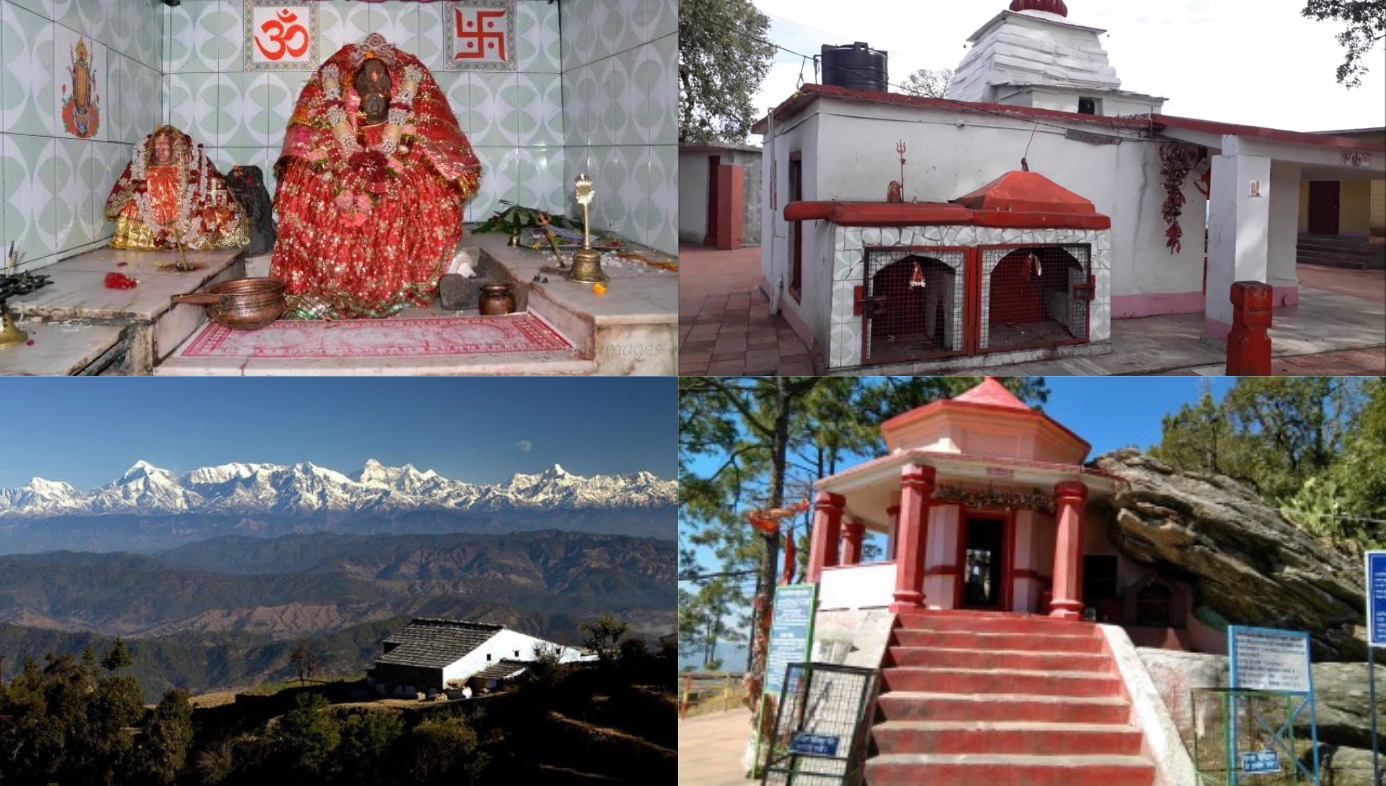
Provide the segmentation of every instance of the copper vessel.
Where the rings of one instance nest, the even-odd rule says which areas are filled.
[[[210,319],[229,328],[240,330],[258,330],[276,321],[286,309],[282,281],[269,278],[245,278],[226,281],[212,286],[208,292],[173,296],[174,302],[208,306],[207,313]]]
[[[503,315],[513,313],[516,308],[516,302],[511,290],[511,285],[504,283],[482,284],[479,302],[480,315]]]

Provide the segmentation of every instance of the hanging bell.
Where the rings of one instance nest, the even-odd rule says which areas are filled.
[[[926,288],[926,283],[919,260],[915,260],[912,274],[909,286],[913,287]]]

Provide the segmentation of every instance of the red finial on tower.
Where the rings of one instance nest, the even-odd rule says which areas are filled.
[[[1027,10],[1043,11],[1056,14],[1067,18],[1068,10],[1063,0],[1013,0],[1009,9],[1014,12],[1019,12]]]

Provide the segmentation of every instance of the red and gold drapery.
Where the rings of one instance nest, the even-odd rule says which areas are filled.
[[[133,149],[131,161],[113,187],[105,207],[105,217],[116,224],[110,244],[112,248],[141,250],[172,249],[180,246],[195,250],[238,248],[248,244],[248,224],[243,210],[230,194],[222,175],[207,157],[202,145],[194,143],[188,135],[171,126],[160,126]],[[161,134],[170,140],[171,161],[163,166],[154,164],[154,139]]]
[[[479,188],[480,165],[446,98],[425,66],[413,55],[400,51],[375,33],[361,44],[349,44],[330,57],[307,83],[298,100],[275,171],[279,180],[274,201],[280,217],[279,235],[272,259],[272,276],[284,280],[294,315],[312,318],[388,316],[409,305],[427,305],[432,299],[436,284],[462,237],[463,205]],[[389,72],[393,87],[388,122],[368,126],[358,114],[360,99],[353,87],[355,73],[367,59],[378,59]]]

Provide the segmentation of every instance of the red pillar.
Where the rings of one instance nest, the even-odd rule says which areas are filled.
[[[889,520],[889,525],[887,551],[887,560],[896,560],[897,552],[899,531],[898,527],[900,506],[897,504],[887,508]]]
[[[865,526],[857,521],[843,525],[842,552],[841,565],[859,565],[861,561],[862,547]]]
[[[814,525],[811,539],[810,556],[807,578],[808,583],[819,583],[823,567],[838,565],[838,548],[841,519],[845,505],[845,498],[840,495],[820,491],[816,496]]]
[[[718,211],[716,244],[719,250],[733,250],[742,248],[743,229],[744,181],[744,166],[724,164],[719,166],[717,176],[717,207]]]
[[[898,523],[899,541],[896,563],[897,580],[890,611],[894,613],[916,612],[923,609],[925,597],[923,587],[925,546],[930,502],[935,487],[936,469],[930,466],[908,465],[902,468],[901,482],[902,486],[901,501]]]
[[[1053,598],[1050,616],[1063,619],[1078,619],[1081,615],[1083,604],[1081,596],[1080,571],[1082,559],[1082,534],[1081,521],[1083,508],[1088,491],[1084,483],[1073,481],[1066,481],[1055,485],[1057,529],[1053,576]]]
[[[1253,280],[1232,283],[1230,298],[1234,307],[1232,327],[1228,337],[1225,373],[1229,376],[1271,376],[1271,342],[1267,332],[1272,323],[1273,287]]]

